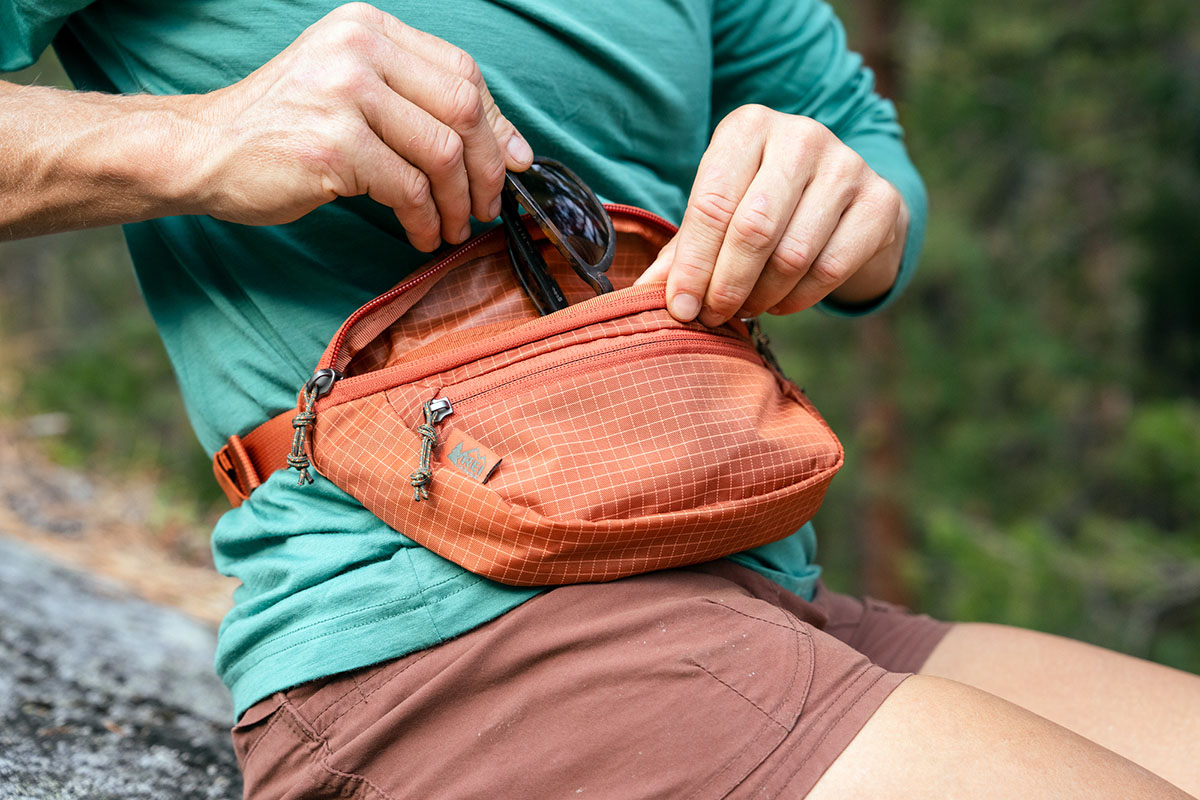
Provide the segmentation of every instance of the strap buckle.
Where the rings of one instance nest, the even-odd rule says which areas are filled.
[[[259,476],[250,457],[239,436],[235,435],[229,437],[225,445],[213,455],[213,471],[217,482],[234,508],[240,506],[261,483]]]

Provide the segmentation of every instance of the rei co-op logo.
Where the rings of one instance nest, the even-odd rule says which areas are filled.
[[[482,484],[489,479],[502,459],[495,453],[457,428],[451,431],[442,451],[442,458],[461,473]]]
[[[448,460],[460,470],[472,478],[479,479],[483,472],[486,465],[486,457],[482,455],[480,447],[476,446],[468,450],[464,448],[465,443],[460,440],[448,455]]]

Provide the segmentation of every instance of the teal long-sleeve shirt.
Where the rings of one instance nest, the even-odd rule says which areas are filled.
[[[873,93],[872,75],[847,48],[843,30],[829,6],[815,0],[612,0],[590,3],[544,0],[381,0],[377,5],[411,25],[450,41],[475,57],[499,105],[539,152],[570,164],[606,201],[638,205],[678,222],[696,169],[715,124],[736,107],[754,102],[823,122],[901,191],[913,216],[896,295],[912,273],[923,236],[925,201],[921,180],[906,155],[893,106]],[[245,227],[197,215],[130,224],[125,231],[140,283],[178,377],[192,424],[208,451],[293,404],[298,386],[309,376],[330,336],[349,313],[428,259],[409,246],[391,211],[363,198],[330,203],[288,226]],[[271,477],[247,503],[223,516],[212,535],[217,568],[242,581],[220,633],[216,668],[233,693],[237,714],[274,691],[432,646],[495,618],[538,592],[506,587],[466,572],[389,528],[326,480],[300,491],[282,471]],[[79,88],[112,92],[195,93],[230,85],[270,59],[337,4],[320,0],[174,0],[0,0],[0,71],[26,67],[51,42]],[[793,536],[734,558],[803,595],[811,595],[818,572],[811,526]]]

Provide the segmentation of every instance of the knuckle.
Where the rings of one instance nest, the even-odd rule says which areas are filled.
[[[746,136],[750,135],[755,131],[761,130],[770,120],[770,116],[777,113],[766,107],[758,104],[748,104],[736,108],[725,116],[715,128],[713,134],[714,139],[719,135],[728,135]]]
[[[413,169],[401,182],[405,208],[416,211],[427,209],[431,203],[432,195],[430,182],[425,176]]]
[[[480,182],[481,188],[489,192],[499,192],[503,187],[505,176],[505,163],[498,159],[489,159],[487,164],[481,167],[473,176],[476,181]]]
[[[453,87],[449,89],[445,121],[456,129],[467,129],[474,128],[484,119],[485,115],[483,102],[476,85],[467,79],[460,78],[455,80]]]
[[[794,116],[791,121],[795,129],[793,135],[804,143],[807,147],[822,146],[828,144],[832,139],[840,142],[828,127],[815,119],[805,116]]]
[[[462,163],[464,148],[462,138],[454,131],[447,127],[439,126],[429,145],[429,161],[430,169],[439,174],[451,172],[459,168]]]
[[[771,267],[782,277],[799,280],[807,271],[809,266],[811,248],[805,243],[791,237],[785,236],[776,247],[769,262]]]
[[[324,29],[324,34],[329,43],[341,50],[359,51],[368,47],[373,37],[373,31],[359,19],[348,16],[343,16],[334,20]]]
[[[332,12],[330,16],[352,19],[370,19],[370,15],[378,10],[366,2],[349,2],[339,6]]]
[[[894,218],[899,214],[901,202],[900,194],[891,184],[882,179],[877,179],[870,182],[862,194],[862,202],[866,203],[872,212],[884,218]]]
[[[458,48],[454,48],[453,70],[458,76],[471,83],[477,86],[482,84],[482,73],[478,64],[470,54],[463,50]]]
[[[713,311],[722,315],[731,315],[740,309],[748,296],[748,292],[732,284],[714,281],[709,287],[704,304]]]
[[[768,121],[776,112],[763,105],[753,103],[740,106],[728,115],[728,119],[741,125],[752,126],[758,126]]]
[[[736,211],[737,203],[732,197],[732,193],[710,188],[698,194],[688,211],[693,222],[705,228],[727,229]]]
[[[354,96],[361,95],[376,78],[375,74],[359,62],[352,61],[342,68],[328,71],[324,78],[324,86],[329,93],[340,96]]]
[[[762,209],[751,207],[736,215],[730,227],[731,232],[742,249],[754,252],[761,252],[769,249],[774,241],[777,230],[777,223]]]
[[[865,167],[865,162],[856,154],[847,148],[846,152],[840,154],[834,159],[830,169],[831,174],[835,181],[842,185],[860,185]]]
[[[850,273],[848,266],[838,254],[826,253],[816,259],[808,271],[808,275],[814,283],[822,287],[830,287],[840,285]]]

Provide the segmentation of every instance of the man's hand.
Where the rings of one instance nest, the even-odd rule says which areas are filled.
[[[908,211],[898,191],[823,125],[811,119],[777,112],[761,106],[744,106],[730,113],[717,127],[699,167],[680,230],[637,283],[666,280],[669,309],[674,317],[715,326],[735,316],[795,313],[828,296],[845,303],[864,303],[887,292],[896,279],[908,226]]]
[[[430,252],[443,240],[458,244],[470,235],[469,216],[488,221],[498,215],[505,168],[524,169],[532,161],[532,150],[496,106],[475,62],[463,51],[362,2],[339,7],[303,33],[292,45],[241,82],[198,99],[205,135],[192,184],[197,187],[196,210],[231,222],[269,224],[291,221],[338,196],[368,195],[393,209],[415,247]]]
[[[415,247],[429,252],[443,240],[457,244],[469,236],[469,215],[488,221],[498,214],[505,169],[523,170],[534,156],[526,142],[497,108],[474,61],[463,51],[361,2],[339,7],[305,31],[291,46],[239,83],[206,95],[160,96],[73,92],[0,83],[0,240],[178,214],[205,214],[243,224],[274,224],[292,221],[336,197],[366,194],[393,209]]]

